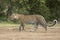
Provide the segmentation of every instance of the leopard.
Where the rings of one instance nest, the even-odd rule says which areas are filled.
[[[39,15],[37,15],[33,14],[35,15],[30,15],[18,14],[16,13],[15,15],[14,13],[9,16],[8,17],[9,20],[15,20],[13,19],[19,20],[20,24],[19,29],[19,31],[23,31],[25,28],[25,24],[29,23],[33,23],[34,24],[34,28],[33,31],[36,31],[38,29],[38,25],[41,25],[47,32],[47,27],[52,27],[58,22],[56,21],[58,20],[54,19],[51,25],[47,25],[47,23],[44,17],[45,16]]]

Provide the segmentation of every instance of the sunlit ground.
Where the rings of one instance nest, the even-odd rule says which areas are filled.
[[[5,23],[0,23],[0,40],[60,40],[60,23],[57,23],[55,26],[51,27],[46,28],[49,30],[45,31],[44,29],[40,24],[39,27],[37,30],[38,31],[32,32],[29,31],[32,30],[33,30],[33,26],[35,25],[25,25],[25,30],[21,32],[19,32],[18,27],[19,29],[19,24],[15,24]]]

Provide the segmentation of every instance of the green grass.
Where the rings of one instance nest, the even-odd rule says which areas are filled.
[[[19,24],[9,23],[5,22],[1,22],[3,23],[0,23],[0,27],[4,27],[15,26],[19,26]]]
[[[12,26],[18,27],[20,24],[13,23],[9,22],[11,23],[7,22],[1,22],[0,25],[0,27],[11,27],[9,26],[13,27]],[[34,26],[31,24],[25,24],[28,26]],[[57,23],[56,26],[60,26],[60,23]]]
[[[13,27],[11,26],[16,27],[20,26],[20,24],[13,23],[5,22],[1,22],[0,25],[0,27]],[[31,24],[25,24],[28,26],[34,26]]]

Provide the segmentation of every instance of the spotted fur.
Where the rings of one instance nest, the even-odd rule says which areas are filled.
[[[10,20],[14,20],[15,19],[20,20],[21,25],[20,25],[19,29],[20,31],[24,30],[24,24],[29,23],[34,23],[34,31],[36,31],[36,29],[37,29],[39,24],[42,25],[43,29],[44,27],[47,32],[47,26],[49,26],[50,27],[55,25],[57,20],[54,20],[52,25],[47,25],[47,24],[44,17],[40,15],[29,15],[17,14],[13,14],[10,16],[9,17]]]

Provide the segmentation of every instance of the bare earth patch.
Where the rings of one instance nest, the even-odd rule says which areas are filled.
[[[60,40],[60,24],[58,24],[53,27],[48,27],[48,30],[46,32],[43,27],[39,27],[37,31],[35,32],[30,32],[28,31],[33,29],[33,26],[29,27],[27,26],[25,27],[25,31],[19,32],[18,27],[13,26],[9,26],[9,25],[4,27],[0,27],[0,40]]]

